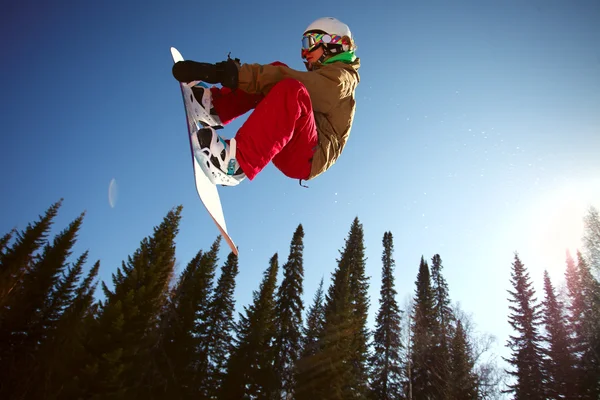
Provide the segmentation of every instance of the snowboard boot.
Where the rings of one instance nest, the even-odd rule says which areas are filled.
[[[210,89],[202,82],[201,82],[191,88],[194,97],[201,108],[198,114],[198,119],[202,122],[204,126],[209,126],[215,129],[222,129],[223,127],[222,123],[212,104],[212,94]]]
[[[194,154],[196,159],[213,184],[218,184],[226,186],[235,186],[247,177],[246,176],[235,158],[236,152],[236,142],[234,137],[227,142],[219,136],[212,127],[208,127],[198,130],[192,137],[192,141],[194,150]]]

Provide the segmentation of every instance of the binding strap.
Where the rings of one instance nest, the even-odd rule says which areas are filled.
[[[229,142],[230,152],[230,158],[228,162],[227,169],[227,175],[233,176],[235,174],[237,162],[235,157],[236,155],[236,142],[235,138],[231,138]]]

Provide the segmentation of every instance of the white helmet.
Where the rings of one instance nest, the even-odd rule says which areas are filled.
[[[352,35],[348,25],[347,25],[333,17],[323,17],[325,18],[320,18],[311,23],[305,30],[304,34],[311,32],[326,33],[330,35],[347,36],[352,39]]]
[[[318,18],[305,29],[302,40],[301,54],[302,58],[306,59],[308,53],[317,48],[322,47],[324,51],[317,63],[323,63],[328,57],[355,49],[351,32],[348,26],[335,18],[331,17]],[[308,70],[314,68],[310,63],[305,63]]]

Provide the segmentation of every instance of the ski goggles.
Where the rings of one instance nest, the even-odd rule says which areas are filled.
[[[321,44],[341,44],[342,40],[342,37],[337,35],[331,35],[324,33],[308,33],[303,36],[302,41],[302,50],[311,51]]]

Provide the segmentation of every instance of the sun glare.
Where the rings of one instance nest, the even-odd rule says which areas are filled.
[[[583,219],[589,206],[589,198],[584,191],[571,187],[565,187],[551,195],[546,197],[535,206],[536,210],[531,212],[535,216],[532,220],[531,233],[529,237],[530,250],[543,265],[543,269],[548,269],[551,274],[562,275],[564,271],[566,259],[566,251],[569,251],[574,258],[577,251],[582,249],[582,238],[584,231],[584,224]]]
[[[548,210],[547,217],[540,223],[539,242],[540,250],[553,251],[557,250],[563,252],[568,249],[573,254],[579,249],[581,249],[583,230],[583,218],[585,211],[585,206],[573,199],[563,199],[563,201],[557,203]]]

